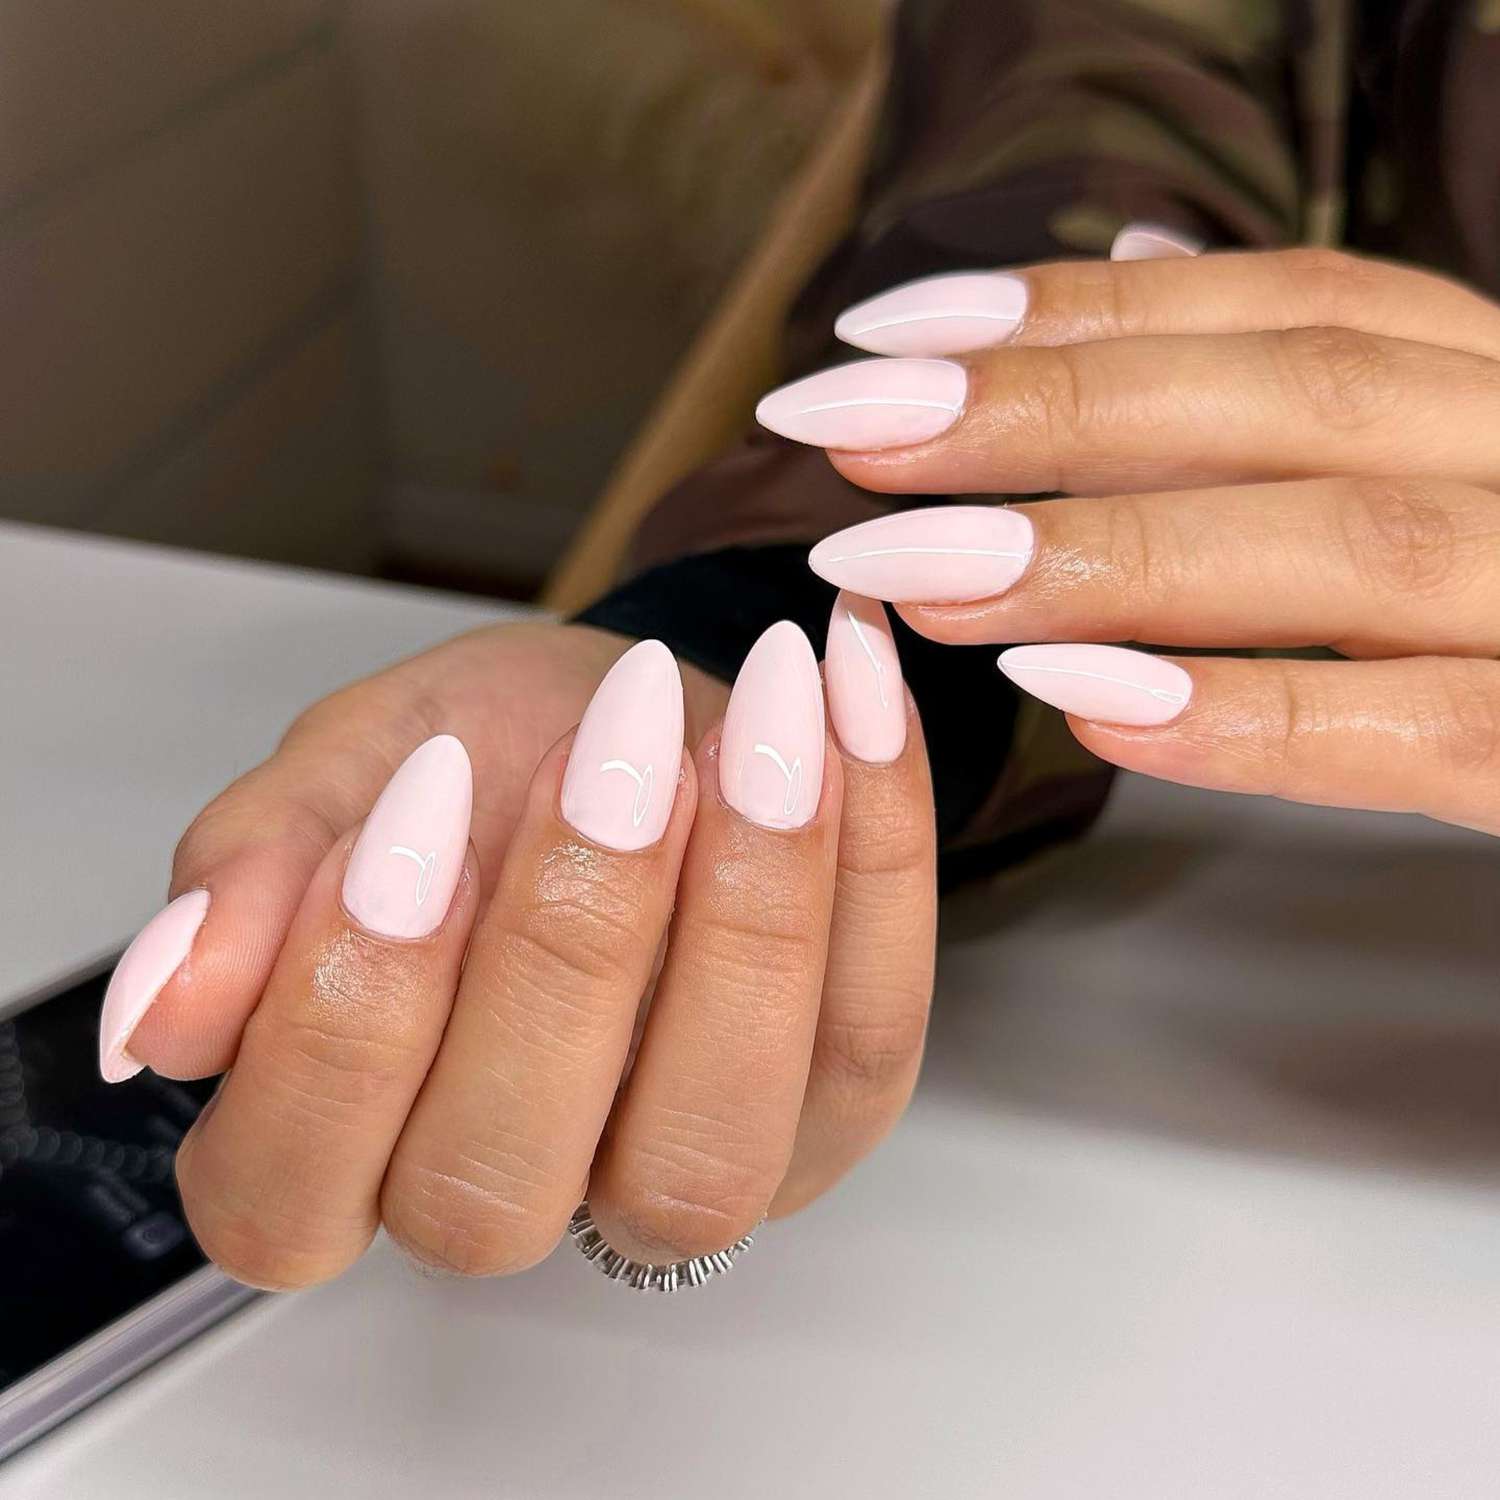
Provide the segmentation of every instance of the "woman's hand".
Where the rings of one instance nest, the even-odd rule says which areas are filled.
[[[1000,331],[1006,344],[963,358],[865,360],[779,390],[762,403],[762,419],[787,435],[826,446],[840,473],[871,490],[919,493],[1061,491],[1080,497],[1001,508],[951,506],[903,512],[834,535],[814,549],[810,562],[830,582],[896,603],[914,629],[944,643],[1035,642],[1003,653],[1000,667],[1020,686],[1069,713],[1075,734],[1104,760],[1188,784],[1346,806],[1412,811],[1500,833],[1500,340],[1500,307],[1431,274],[1334,253],[1299,251],[1118,263],[1054,264],[1010,276],[937,278],[856,308],[839,326],[869,347],[938,350],[955,338],[967,349]],[[1330,646],[1352,661],[1170,659],[1093,643],[1123,640],[1205,648]]]
[[[622,1252],[655,1262],[725,1249],[770,1211],[789,1212],[825,1189],[884,1133],[903,1109],[916,1075],[931,983],[935,896],[932,802],[924,752],[880,605],[841,599],[829,636],[828,689],[839,740],[827,742],[818,666],[801,631],[784,623],[761,638],[726,705],[723,685],[689,669],[684,701],[696,753],[683,752],[684,688],[667,649],[570,626],[502,627],[457,640],[335,695],[299,719],[277,754],[206,808],[179,845],[171,905],[125,958],[106,1004],[101,1040],[105,1076],[126,1077],[143,1062],[176,1077],[231,1070],[179,1153],[178,1175],[191,1224],[208,1254],[235,1277],[281,1289],[328,1279],[357,1258],[381,1223],[420,1261],[473,1275],[519,1271],[549,1253],[586,1190],[598,1225]],[[623,1086],[642,997],[654,990]]]

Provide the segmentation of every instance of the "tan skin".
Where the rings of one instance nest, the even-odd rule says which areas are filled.
[[[1013,344],[966,358],[971,394],[960,421],[935,441],[902,450],[830,456],[849,480],[880,492],[956,494],[1064,490],[1076,498],[1022,505],[1038,532],[1032,565],[1004,595],[959,605],[904,603],[900,612],[917,631],[942,642],[1132,641],[1214,648],[1331,646],[1350,661],[1179,659],[1194,681],[1188,709],[1172,723],[1147,729],[1071,720],[1075,735],[1100,757],[1135,771],[1189,784],[1339,806],[1409,811],[1500,833],[1500,405],[1500,306],[1429,272],[1323,251],[1294,251],[1120,263],[1068,263],[1031,268],[1029,314]]]
[[[516,1271],[547,1253],[586,1188],[610,1239],[651,1260],[721,1248],[769,1212],[798,1208],[833,1183],[892,1126],[915,1081],[931,987],[935,903],[931,794],[915,715],[903,759],[882,769],[831,753],[817,819],[790,836],[750,827],[717,798],[713,753],[726,685],[685,669],[690,748],[670,828],[657,848],[627,857],[586,846],[555,814],[567,734],[625,640],[581,627],[537,625],[479,631],[338,693],[301,718],[275,756],[216,798],[182,839],[172,889],[207,886],[214,900],[192,958],[132,1038],[131,1053],[173,1077],[233,1070],[180,1162],[187,1209],[210,1254],[235,1275],[265,1286],[306,1286],[349,1265],[382,1222],[420,1260],[472,1274]],[[1195,693],[1179,720],[1143,730],[1073,720],[1075,734],[1106,760],[1170,780],[1340,805],[1408,809],[1500,832],[1500,308],[1427,273],[1312,252],[1032,268],[1030,315],[1011,346],[967,358],[971,397],[961,420],[939,440],[899,452],[831,455],[841,473],[874,491],[956,493],[1063,489],[1080,498],[1027,506],[1038,531],[1033,565],[1004,596],[962,605],[904,604],[907,621],[942,642],[1137,640],[1196,646],[1332,645],[1351,661],[1186,660]],[[469,875],[439,932],[396,945],[356,929],[338,905],[339,875],[359,822],[402,757],[436,731],[463,738],[475,764],[476,804]],[[667,931],[671,934],[636,1068],[618,1090],[637,1006]]]
[[[684,672],[689,743],[670,826],[656,846],[626,855],[591,845],[560,819],[557,796],[573,727],[602,674],[630,642],[580,626],[497,626],[456,640],[334,695],[298,720],[274,757],[229,788],[196,819],[178,847],[172,891],[207,887],[212,907],[192,953],[132,1037],[131,1054],[171,1077],[231,1070],[213,1105],[186,1140],[177,1167],[190,1222],[210,1256],[233,1275],[262,1287],[297,1288],[330,1278],[356,1260],[381,1225],[420,1262],[466,1274],[515,1273],[549,1253],[586,1190],[600,1227],[625,1252],[656,1262],[725,1248],[767,1215],[799,1208],[846,1172],[896,1121],[916,1080],[930,995],[935,925],[935,857],[931,794],[919,725],[911,708],[906,752],[888,767],[850,760],[830,737],[818,813],[807,827],[784,833],[749,824],[718,797],[715,754],[726,685],[688,667]],[[476,800],[468,869],[442,927],[425,939],[394,942],[359,927],[339,904],[342,873],[360,821],[403,756],[439,730],[462,738],[474,764]],[[621,1086],[639,1002],[654,990],[634,1068]]]

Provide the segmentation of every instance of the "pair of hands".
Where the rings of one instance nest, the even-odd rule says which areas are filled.
[[[172,889],[209,895],[188,956],[121,1040],[132,1057],[177,1077],[234,1068],[179,1158],[185,1203],[204,1247],[233,1274],[262,1285],[299,1286],[334,1274],[359,1254],[381,1221],[420,1259],[469,1273],[516,1270],[545,1255],[586,1188],[602,1230],[623,1251],[651,1261],[723,1248],[770,1211],[796,1209],[838,1178],[895,1120],[913,1086],[930,988],[934,906],[930,793],[914,714],[895,759],[872,753],[873,691],[895,684],[877,617],[847,595],[865,630],[840,622],[828,667],[834,721],[818,797],[799,827],[762,827],[720,777],[726,688],[689,668],[683,675],[689,745],[662,838],[648,849],[616,853],[585,838],[563,818],[569,730],[626,641],[576,626],[507,627],[466,636],[333,696],[298,720],[277,754],[206,808],[179,846]],[[1341,805],[1411,809],[1490,831],[1500,828],[1500,707],[1493,535],[1500,475],[1500,308],[1435,276],[1321,251],[1037,267],[1014,275],[917,283],[894,313],[859,308],[846,337],[900,358],[858,363],[778,391],[761,408],[767,425],[827,447],[841,473],[872,490],[908,493],[1065,491],[1076,498],[1008,508],[940,507],[887,518],[819,544],[812,564],[847,590],[892,601],[915,629],[943,642],[1033,642],[1001,660],[1013,681],[1068,710],[1077,736],[1105,760],[1176,781]],[[474,764],[472,846],[443,924],[425,936],[385,938],[352,916],[339,888],[359,823],[407,751],[439,730],[462,739]],[[1093,644],[1124,639],[1203,647],[1332,645],[1350,661],[1170,660]],[[637,1010],[670,920],[670,935],[636,1064],[616,1098]],[[887,674],[857,670],[872,642]]]

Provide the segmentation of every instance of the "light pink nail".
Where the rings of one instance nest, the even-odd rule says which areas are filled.
[[[771,626],[755,643],[741,668],[727,706],[719,753],[720,790],[726,802],[750,821],[772,829],[793,829],[805,825],[817,811],[823,775],[825,734],[824,703],[816,659],[805,634],[789,620]]]
[[[940,505],[883,516],[836,533],[814,546],[807,561],[814,572],[836,586],[890,602],[958,603],[1000,595],[1018,580],[1031,562],[1035,529],[1023,513],[995,506]]]
[[[1146,727],[1168,723],[1180,715],[1191,698],[1193,680],[1180,666],[1145,652],[1114,646],[1094,644],[1041,644],[1012,647],[1001,654],[997,665],[1010,680],[1040,700],[1081,718],[1120,725]]]
[[[123,1082],[140,1072],[143,1065],[129,1056],[127,1049],[130,1038],[157,997],[185,962],[210,907],[209,892],[197,889],[179,896],[149,921],[126,949],[109,982],[101,1011],[99,1065],[102,1078],[109,1083]]]
[[[585,838],[616,851],[638,850],[656,842],[665,832],[672,810],[681,767],[684,713],[681,677],[673,653],[660,641],[646,640],[629,649],[606,674],[585,711],[570,753],[561,791],[561,814]]]
[[[866,451],[917,444],[934,438],[958,421],[967,395],[967,375],[962,366],[945,360],[913,359],[873,359],[837,366],[775,390],[763,398],[756,409],[757,420],[770,430],[795,441],[839,450]]]
[[[1200,241],[1179,231],[1148,223],[1136,222],[1127,224],[1117,233],[1111,246],[1109,257],[1112,261],[1126,261],[1198,256],[1204,248]]]
[[[350,916],[374,933],[391,938],[413,939],[428,935],[442,925],[466,860],[472,805],[472,771],[463,743],[451,735],[438,735],[418,747],[395,772],[369,814],[351,854],[342,886],[342,903]]]
[[[906,700],[899,659],[885,609],[878,601],[842,590],[836,599],[829,626],[825,666],[828,709],[838,739],[851,756],[870,764],[887,764],[897,759],[904,749],[907,730]]]
[[[850,307],[836,318],[835,334],[842,341],[875,354],[898,356],[933,356],[958,354],[1001,344],[1014,334],[1025,314],[1029,296],[1023,278],[998,272],[968,272],[933,276],[902,285]]]

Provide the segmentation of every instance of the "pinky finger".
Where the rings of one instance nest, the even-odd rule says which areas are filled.
[[[1492,833],[1500,832],[1500,663],[1466,658],[1424,657],[1364,662],[1169,658],[1115,646],[1072,644],[1015,647],[1001,654],[1000,668],[1016,685],[1067,713],[1076,738],[1098,756],[1125,769],[1183,784],[1330,806],[1412,812]]]

